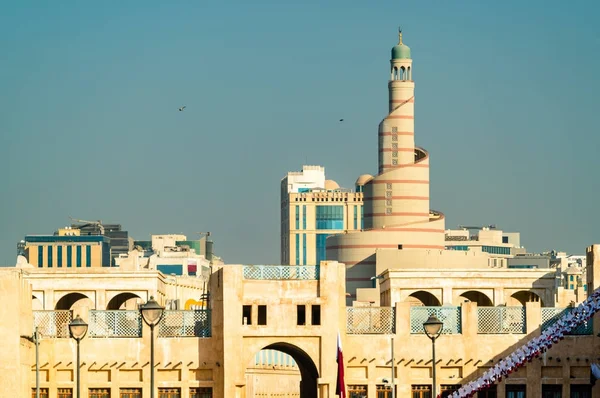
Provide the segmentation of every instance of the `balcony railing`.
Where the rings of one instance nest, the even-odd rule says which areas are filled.
[[[436,307],[414,306],[410,308],[410,324],[412,334],[419,334],[424,333],[423,323],[428,319],[430,315],[435,315],[443,323],[441,334],[459,334],[462,332],[461,327],[461,307],[449,306]]]
[[[72,319],[72,312],[69,310],[51,310],[49,311],[33,311],[33,326],[38,328],[38,332],[41,337],[50,338],[69,338],[70,336],[68,326]]]
[[[319,278],[320,269],[319,265],[313,266],[281,265],[243,265],[243,275],[244,279],[257,280],[318,280]]]
[[[571,311],[575,310],[575,308],[560,308],[542,307],[541,310],[542,331],[550,327],[563,316],[567,314]],[[589,320],[584,322],[580,325],[573,329],[565,335],[593,335],[593,325],[591,317]]]
[[[526,320],[525,307],[477,307],[478,323],[478,334],[506,334],[511,333],[518,334],[522,334],[526,333]]]
[[[158,326],[158,337],[211,337],[211,314],[210,310],[176,310],[174,311],[165,311],[161,320]]]
[[[395,317],[395,312],[393,307],[347,307],[347,334],[390,334],[394,333]]]
[[[88,335],[93,338],[134,338],[141,337],[142,333],[142,319],[140,311],[134,310],[120,310],[110,311],[90,310],[89,315],[89,324]]]

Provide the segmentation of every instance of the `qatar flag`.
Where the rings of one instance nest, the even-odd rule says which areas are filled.
[[[340,334],[338,330],[337,345],[337,354],[336,358],[337,366],[337,373],[336,390],[335,394],[342,398],[346,398],[345,384],[344,375],[344,365],[342,349]]]

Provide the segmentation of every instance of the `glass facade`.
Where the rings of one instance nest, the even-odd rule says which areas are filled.
[[[305,231],[307,227],[306,220],[306,205],[303,205],[302,208],[302,227]]]
[[[78,245],[77,247],[76,245],[76,267],[81,267],[82,265],[82,246]]]
[[[331,235],[329,234],[317,234],[316,237],[316,265],[319,265],[321,261],[325,261],[326,259],[326,238]]]
[[[510,255],[510,247],[506,247],[488,246],[482,246],[482,251],[485,252],[492,254]]]
[[[307,251],[306,238],[306,234],[303,234],[302,239],[302,243],[303,261],[303,265],[306,265],[307,263]]]
[[[72,246],[68,246],[66,247],[67,259],[67,267],[72,267]]]
[[[43,246],[38,246],[38,267],[43,267]]]
[[[470,250],[468,246],[464,246],[460,245],[462,246],[447,246],[446,249],[449,250],[466,251]]]
[[[354,229],[356,230],[358,226],[358,206],[354,206]]]
[[[91,256],[92,246],[88,245],[86,247],[86,267],[91,267],[92,263]]]
[[[47,245],[47,255],[48,267],[52,267],[53,265],[53,246],[49,245],[48,247]]]
[[[58,246],[57,249],[57,267],[62,267],[62,246]]]
[[[295,236],[295,243],[296,249],[295,253],[296,259],[295,263],[296,265],[300,265],[300,236],[301,235],[297,234]]]
[[[300,208],[299,206],[295,206],[295,228],[298,230],[300,227],[299,214]]]
[[[361,213],[360,217],[361,223],[361,230],[364,229],[364,206],[361,206]]]
[[[316,206],[316,229],[338,230],[342,230],[344,227],[344,206],[339,206]]]

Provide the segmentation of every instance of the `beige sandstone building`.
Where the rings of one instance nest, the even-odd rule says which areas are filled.
[[[357,180],[358,192],[344,192],[330,182],[306,187],[306,193],[288,186],[300,182],[282,182],[282,263],[278,266],[209,264],[207,272],[169,276],[159,270],[160,256],[148,260],[135,249],[115,267],[44,267],[21,258],[17,267],[0,269],[0,341],[4,344],[0,361],[0,396],[30,397],[36,384],[36,347],[31,338],[35,327],[41,335],[37,364],[42,396],[50,398],[74,397],[76,344],[68,335],[68,323],[78,314],[89,324],[88,334],[81,342],[81,389],[83,398],[133,398],[150,396],[150,330],[141,319],[138,307],[152,296],[164,306],[176,299],[184,304],[167,309],[156,330],[154,375],[157,398],[231,398],[274,397],[331,398],[335,397],[337,334],[341,333],[348,398],[390,398],[393,384],[398,397],[430,398],[435,365],[437,390],[447,394],[472,380],[555,322],[571,302],[580,302],[600,285],[600,245],[589,246],[585,266],[577,276],[585,275],[585,289],[571,289],[569,283],[559,283],[566,275],[550,267],[509,268],[508,262],[521,243],[502,241],[503,232],[479,232],[479,240],[461,245],[449,236],[461,236],[446,229],[442,212],[429,210],[429,155],[414,144],[414,88],[410,50],[401,41],[392,51],[389,88],[390,109],[379,130],[379,168],[377,176],[363,175]],[[600,395],[600,387],[589,386],[590,363],[600,361],[600,321],[596,315],[542,355],[480,396],[518,398],[546,396],[584,398]],[[317,205],[344,205],[342,229],[326,229],[327,262],[308,249],[309,235],[323,232],[308,222]],[[436,364],[431,361],[431,341],[423,334],[423,323],[431,313],[443,321],[443,333],[436,342]],[[364,226],[353,225],[352,214],[364,206]],[[307,254],[295,248],[298,234],[307,235]],[[193,258],[191,254],[166,251],[165,258]],[[296,219],[304,227],[301,214],[307,214],[307,227],[296,228]],[[335,212],[322,219],[340,222]]]

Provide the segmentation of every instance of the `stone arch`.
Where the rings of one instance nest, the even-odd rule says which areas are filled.
[[[292,357],[300,376],[299,387],[299,398],[318,398],[318,389],[317,380],[319,377],[319,373],[314,360],[306,351],[294,344],[287,342],[276,342],[265,345],[258,351],[269,350],[279,351]],[[256,351],[252,357],[251,362],[254,363]],[[276,370],[275,364],[272,369]],[[248,367],[249,362],[245,365]]]
[[[539,295],[532,291],[522,290],[517,292],[513,293],[507,301],[507,306],[524,306],[528,302],[540,302],[540,306],[543,307],[544,305],[542,298]]]
[[[44,310],[44,307],[42,301],[36,295],[32,295],[32,309],[33,311],[40,310]]]
[[[77,292],[72,292],[66,294],[58,300],[55,306],[55,310],[72,310],[77,313],[86,312],[90,309],[94,308],[94,302],[87,296],[81,293]]]
[[[431,293],[426,291],[420,290],[410,294],[405,301],[411,303],[411,306],[441,306],[441,302],[436,296]]]
[[[479,307],[489,307],[494,306],[492,299],[484,293],[477,291],[472,290],[470,291],[463,292],[460,296],[472,302],[476,302]]]
[[[143,299],[134,293],[128,292],[119,293],[112,298],[111,298],[106,307],[107,310],[138,310],[138,304],[142,303]]]

